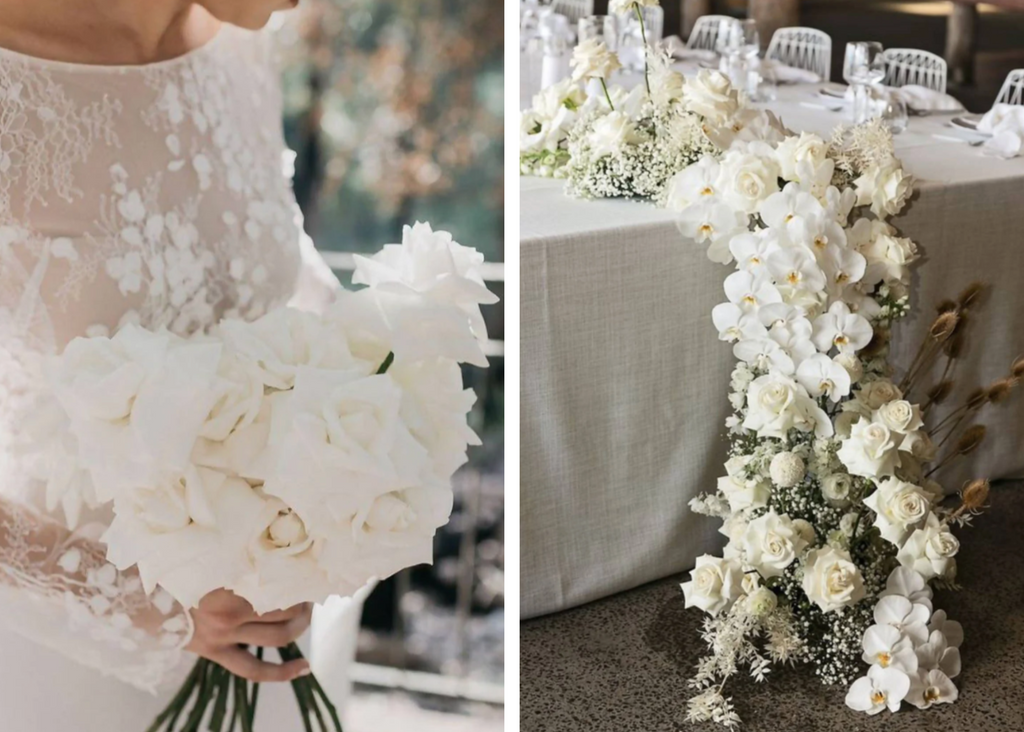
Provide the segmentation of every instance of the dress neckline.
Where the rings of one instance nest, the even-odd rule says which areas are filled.
[[[75,72],[89,72],[123,74],[133,71],[144,71],[164,69],[187,63],[210,52],[223,41],[233,27],[223,22],[214,35],[201,45],[173,58],[142,64],[113,65],[101,64],[88,64],[47,59],[19,52],[0,46],[0,62],[5,58],[10,58],[26,64],[57,70]]]

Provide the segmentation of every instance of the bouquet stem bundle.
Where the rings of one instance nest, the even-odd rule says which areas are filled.
[[[202,728],[210,732],[233,731],[252,732],[254,723],[260,685],[233,674],[214,662],[202,658],[197,661],[189,675],[169,704],[155,719],[145,732],[199,732]],[[310,674],[291,681],[306,732],[344,732],[337,710],[314,675]],[[282,661],[301,659],[303,655],[296,643],[276,649]],[[262,659],[264,650],[261,646],[256,651],[257,658]]]

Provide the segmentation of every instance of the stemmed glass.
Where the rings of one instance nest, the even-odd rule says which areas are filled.
[[[734,85],[745,90],[752,97],[756,96],[759,77],[757,68],[760,49],[760,40],[756,22],[750,19],[736,20],[722,24],[717,45],[726,62],[727,73]]]
[[[870,88],[884,80],[886,73],[882,44],[877,42],[852,42],[847,44],[844,60],[843,77],[854,91],[854,100],[853,115],[855,124],[860,124],[872,118]]]

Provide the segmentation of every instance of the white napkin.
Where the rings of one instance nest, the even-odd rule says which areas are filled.
[[[965,111],[963,105],[955,98],[950,95],[936,91],[920,85],[906,85],[901,87],[871,87],[872,98],[878,100],[890,97],[902,101],[907,108],[920,112],[952,112]],[[851,85],[846,91],[844,97],[845,101],[853,103],[853,89]]]
[[[1024,146],[1024,106],[1003,104],[997,104],[980,120],[977,126],[977,131],[993,135],[982,147],[983,152],[1005,158],[1012,158],[1020,155]]]
[[[773,78],[778,83],[817,83],[821,81],[820,75],[812,71],[787,65],[775,59],[763,59],[760,63],[762,75],[769,79]]]
[[[693,49],[687,48],[685,43],[678,35],[673,35],[665,38],[662,42],[663,46],[672,58],[679,60],[690,61],[696,62],[701,61],[712,62],[716,60],[718,55],[715,51],[708,49]]]

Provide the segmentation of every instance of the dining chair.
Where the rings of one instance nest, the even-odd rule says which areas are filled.
[[[705,15],[698,18],[694,25],[686,44],[687,49],[716,50],[719,33],[723,24],[734,20],[731,16],[715,15]]]
[[[996,104],[1024,105],[1024,69],[1016,69],[1009,73],[996,99]]]
[[[947,66],[945,60],[938,55],[922,50],[902,48],[889,48],[882,53],[886,68],[886,75],[882,83],[893,88],[913,84],[923,86],[942,93],[946,92]]]
[[[811,71],[818,74],[823,81],[828,81],[830,76],[832,40],[828,34],[820,30],[806,27],[786,27],[775,30],[764,57],[776,60],[788,66]]]
[[[579,20],[594,14],[594,0],[554,0],[552,7],[554,12],[565,16],[569,19],[571,26],[575,28]]]

